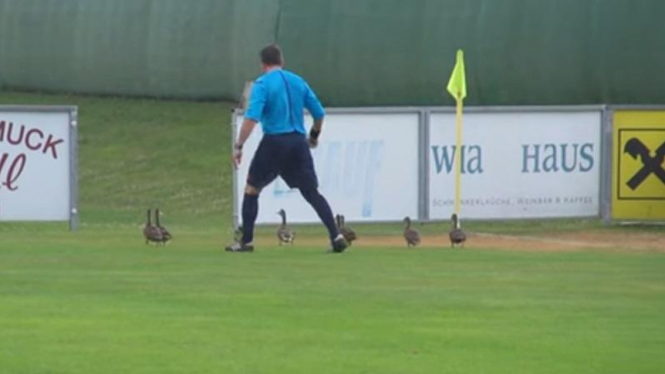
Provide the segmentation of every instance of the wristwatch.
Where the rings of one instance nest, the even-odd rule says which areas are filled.
[[[243,147],[243,145],[238,143],[235,143],[234,145],[234,149],[238,151],[242,151]]]

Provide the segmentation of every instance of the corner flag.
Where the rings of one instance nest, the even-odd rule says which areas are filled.
[[[463,50],[457,50],[456,63],[448,84],[447,87],[448,92],[457,100],[463,100],[467,95],[465,74],[464,55]]]
[[[462,138],[463,106],[463,101],[467,94],[466,87],[464,59],[464,55],[462,50],[457,50],[456,63],[447,86],[447,91],[456,99],[456,133],[455,162],[455,200],[454,211],[459,217],[461,205],[461,166]]]

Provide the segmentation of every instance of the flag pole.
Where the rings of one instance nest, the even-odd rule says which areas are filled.
[[[447,90],[456,101],[456,143],[454,155],[455,161],[455,192],[454,213],[459,217],[461,209],[461,187],[462,165],[462,136],[463,114],[463,101],[467,94],[464,61],[464,54],[462,50],[457,50],[456,63],[447,86]]]
[[[454,210],[455,214],[460,215],[461,195],[461,176],[462,154],[462,138],[463,104],[462,99],[457,98],[456,107],[456,138],[455,171],[455,201]]]

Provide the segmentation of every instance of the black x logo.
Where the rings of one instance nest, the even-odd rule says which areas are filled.
[[[624,148],[624,152],[629,154],[634,160],[641,156],[641,162],[643,163],[643,167],[626,183],[632,190],[636,190],[652,173],[665,184],[665,170],[662,165],[665,159],[665,143],[664,141],[656,151],[656,155],[653,157],[650,156],[650,149],[646,146],[637,138],[631,138],[626,144]]]

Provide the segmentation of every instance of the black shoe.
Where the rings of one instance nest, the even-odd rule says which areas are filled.
[[[252,252],[254,251],[254,247],[251,243],[247,244],[239,242],[236,242],[231,245],[225,247],[226,252]]]
[[[339,235],[332,243],[332,247],[330,251],[330,252],[335,253],[341,253],[345,251],[347,249],[348,245],[347,241],[346,241],[342,235]]]

